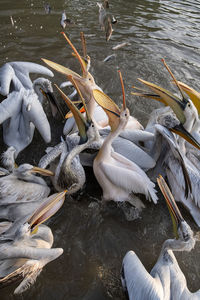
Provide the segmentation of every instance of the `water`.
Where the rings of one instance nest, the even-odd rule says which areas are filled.
[[[46,58],[67,66],[80,73],[79,66],[71,56],[71,50],[60,33],[61,29],[60,22],[61,12],[65,9],[68,17],[75,22],[74,26],[68,27],[65,31],[76,47],[80,49],[79,33],[83,30],[87,39],[87,50],[92,59],[91,72],[94,76],[96,81],[108,95],[119,104],[122,100],[120,84],[116,70],[120,69],[124,77],[128,106],[133,114],[145,125],[148,119],[149,113],[160,104],[152,100],[135,98],[130,95],[132,85],[141,86],[136,78],[141,78],[161,85],[174,91],[174,87],[170,83],[171,79],[160,60],[164,58],[178,79],[198,90],[198,85],[200,68],[199,57],[199,18],[200,2],[192,0],[176,1],[131,1],[111,1],[110,8],[118,21],[110,41],[106,44],[104,33],[100,30],[98,22],[98,9],[95,2],[86,0],[78,1],[48,1],[52,8],[51,14],[46,14],[44,8],[44,2],[37,0],[23,0],[19,1],[1,0],[0,20],[1,30],[0,45],[1,49],[0,54],[1,65],[8,61],[15,61],[20,60],[41,63],[40,57]],[[173,236],[170,218],[165,203],[161,197],[158,205],[154,205],[144,200],[146,207],[139,219],[131,222],[126,221],[122,212],[115,204],[111,203],[106,207],[99,207],[96,200],[101,200],[101,191],[93,176],[92,170],[87,169],[87,184],[85,189],[75,197],[66,200],[63,208],[49,222],[55,237],[54,247],[63,247],[64,253],[60,258],[46,266],[34,285],[21,296],[12,296],[15,285],[0,290],[0,299],[4,300],[19,299],[50,299],[91,300],[124,299],[119,278],[122,258],[128,250],[134,249],[149,272],[156,261],[164,240]],[[186,276],[189,288],[193,291],[199,288],[199,243],[191,253],[180,253],[176,254],[181,267]],[[44,153],[45,145],[36,131],[34,141],[28,148],[19,155],[18,164],[25,161],[36,165],[39,159]],[[51,120],[52,130],[52,146],[60,140],[63,124],[57,121]],[[104,64],[103,59],[113,53],[112,47],[122,42],[130,42],[128,46],[116,51],[116,58]],[[198,229],[186,211],[181,207],[182,213],[194,231]],[[54,82],[60,84],[63,80],[63,76],[55,73]],[[11,14],[14,21],[13,27],[10,19]],[[1,151],[6,147],[2,144]]]

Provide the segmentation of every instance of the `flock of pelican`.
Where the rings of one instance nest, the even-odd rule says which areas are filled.
[[[200,291],[193,294],[188,290],[186,280],[172,251],[191,251],[196,244],[191,228],[183,218],[175,202],[181,202],[188,210],[198,226],[200,226],[200,203],[198,195],[200,191],[199,160],[200,138],[200,122],[199,118],[200,106],[200,94],[181,82],[178,82],[163,59],[163,62],[179,91],[180,97],[155,84],[139,79],[151,92],[136,88],[136,92],[131,93],[137,96],[151,98],[163,103],[164,107],[154,110],[145,129],[130,113],[127,107],[122,76],[119,70],[119,78],[122,88],[123,101],[121,109],[96,83],[94,78],[89,71],[91,61],[85,50],[82,57],[64,32],[62,33],[81,66],[81,75],[66,67],[46,59],[42,59],[47,66],[64,75],[68,81],[61,84],[61,88],[54,85],[69,110],[65,117],[59,102],[53,95],[52,83],[47,79],[41,78],[31,81],[29,74],[36,73],[53,77],[53,72],[46,67],[28,62],[8,62],[0,70],[0,93],[4,97],[0,104],[0,121],[3,127],[3,139],[8,148],[2,155],[2,166],[0,173],[0,287],[21,279],[19,286],[15,289],[15,293],[22,293],[33,283],[45,265],[64,253],[62,248],[53,248],[53,235],[50,228],[42,223],[56,213],[65,200],[65,194],[73,194],[83,188],[86,181],[84,166],[92,167],[96,178],[102,189],[102,201],[128,202],[137,210],[141,211],[145,206],[137,194],[143,194],[146,199],[156,204],[158,200],[156,188],[156,180],[165,199],[171,215],[176,238],[165,240],[160,255],[150,274],[146,270],[134,251],[129,251],[123,259],[121,275],[122,285],[130,299],[200,299]],[[27,163],[17,166],[15,161],[19,153],[30,144],[36,127],[47,144],[51,139],[50,124],[43,108],[44,97],[48,99],[54,116],[58,113],[66,121],[63,131],[65,137],[59,144],[47,149],[46,153],[40,160],[37,167]],[[51,190],[44,179],[35,174],[51,177],[54,193],[50,195]],[[66,86],[74,86],[73,95],[67,96],[62,89]],[[72,101],[75,93],[78,97],[79,101]],[[85,48],[84,37],[82,33],[83,48]],[[106,9],[99,5],[100,11]],[[170,189],[163,178],[167,179]]]

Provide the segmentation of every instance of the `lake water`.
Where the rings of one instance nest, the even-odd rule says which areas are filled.
[[[125,84],[127,100],[131,113],[145,125],[152,110],[159,107],[159,103],[152,100],[135,98],[130,94],[133,84],[139,86],[138,77],[158,84],[172,90],[171,79],[160,59],[164,58],[178,79],[199,90],[200,58],[199,42],[200,6],[200,1],[189,0],[179,1],[152,1],[142,0],[110,1],[110,9],[118,21],[114,28],[113,34],[109,42],[105,42],[105,34],[100,29],[98,21],[98,8],[95,1],[83,0],[79,1],[49,0],[52,9],[50,14],[45,13],[43,1],[35,0],[1,0],[0,9],[0,57],[1,65],[9,61],[28,61],[42,64],[41,57],[49,59],[69,67],[80,73],[80,68],[76,61],[71,55],[71,50],[60,33],[62,29],[60,23],[61,13],[65,8],[67,16],[74,21],[75,25],[65,28],[66,32],[76,47],[80,50],[80,31],[84,31],[87,42],[87,49],[92,61],[91,72],[94,76],[97,83],[109,96],[119,104],[122,99],[117,69],[121,70]],[[90,300],[125,299],[121,290],[120,275],[121,262],[126,252],[131,249],[135,251],[149,272],[156,261],[164,240],[173,236],[171,222],[167,208],[162,197],[156,206],[144,200],[146,206],[140,218],[131,222],[127,222],[122,212],[114,203],[100,209],[96,201],[101,199],[101,190],[93,176],[92,170],[87,169],[87,183],[85,189],[75,197],[67,199],[62,209],[48,222],[55,236],[54,246],[64,248],[64,254],[56,260],[46,266],[34,285],[21,296],[13,296],[14,285],[0,290],[0,300],[19,299],[50,300]],[[200,271],[199,258],[199,243],[197,243],[195,249],[189,253],[180,253],[176,255],[181,267],[187,278],[189,288],[193,291],[199,288],[199,275]],[[19,155],[17,163],[26,162],[37,164],[46,146],[36,131],[33,143]],[[52,130],[52,146],[60,140],[63,124],[57,121],[51,120]],[[199,230],[186,211],[181,207],[182,213],[194,231]],[[114,52],[111,47],[123,42],[129,42],[129,45]],[[53,82],[59,84],[64,80],[62,75],[56,73]],[[114,53],[116,57],[106,63],[103,62],[104,58]],[[14,27],[11,23],[10,15],[14,21]],[[6,148],[2,143],[1,151]]]

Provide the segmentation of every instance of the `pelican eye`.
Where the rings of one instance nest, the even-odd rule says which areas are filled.
[[[127,116],[127,113],[125,113],[125,116]]]
[[[188,107],[191,107],[191,105],[192,104],[188,103]]]
[[[187,233],[183,233],[183,237],[185,241],[188,241],[190,237],[189,236]]]

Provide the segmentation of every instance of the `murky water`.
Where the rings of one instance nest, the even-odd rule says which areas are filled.
[[[60,19],[61,13],[65,8],[68,17],[74,21],[75,25],[67,28],[66,32],[76,47],[80,49],[79,33],[84,30],[87,40],[87,50],[92,59],[91,72],[94,76],[96,81],[108,95],[119,103],[122,99],[117,70],[121,70],[125,81],[128,104],[131,111],[143,124],[147,123],[149,112],[160,105],[152,100],[138,99],[130,95],[132,84],[137,85],[137,77],[148,80],[169,88],[171,78],[163,66],[160,58],[164,57],[178,79],[199,90],[198,84],[200,71],[199,54],[199,42],[200,2],[195,0],[173,1],[148,1],[130,0],[123,1],[111,0],[110,8],[119,22],[114,27],[113,35],[110,41],[106,43],[104,33],[100,30],[98,22],[98,9],[95,1],[66,1],[62,0],[58,1],[48,0],[52,8],[51,14],[46,15],[43,1],[35,0],[23,0],[19,1],[1,0],[0,7],[0,23],[1,27],[0,36],[0,56],[1,66],[4,62],[21,60],[42,63],[40,57],[47,58],[80,72],[78,65],[71,55],[71,50],[61,35]],[[50,299],[91,300],[124,299],[119,278],[122,258],[128,250],[132,249],[138,254],[148,271],[153,266],[159,254],[162,244],[165,239],[173,236],[170,218],[164,202],[161,197],[158,205],[154,205],[144,200],[146,207],[139,219],[131,222],[126,221],[122,211],[113,203],[103,208],[95,201],[101,199],[101,191],[93,176],[92,170],[87,169],[87,183],[85,189],[75,197],[67,199],[62,209],[50,220],[49,224],[54,234],[55,240],[54,246],[64,248],[64,254],[58,259],[46,266],[34,285],[21,296],[13,296],[14,285],[0,290],[0,299],[4,300],[11,299]],[[187,278],[189,288],[194,291],[199,288],[199,243],[191,253],[180,253],[176,256]],[[18,163],[25,162],[37,164],[46,146],[36,131],[33,143],[19,155]],[[58,142],[62,133],[63,124],[58,121],[51,120],[52,128],[52,145]],[[115,52],[116,57],[105,64],[102,59],[114,52],[111,48],[121,42],[127,42],[131,44]],[[196,232],[197,228],[185,209],[182,209],[183,214]],[[63,79],[62,75],[55,74],[54,82],[60,84]],[[11,14],[14,21],[13,27],[10,19]],[[2,144],[1,151],[6,148]]]

